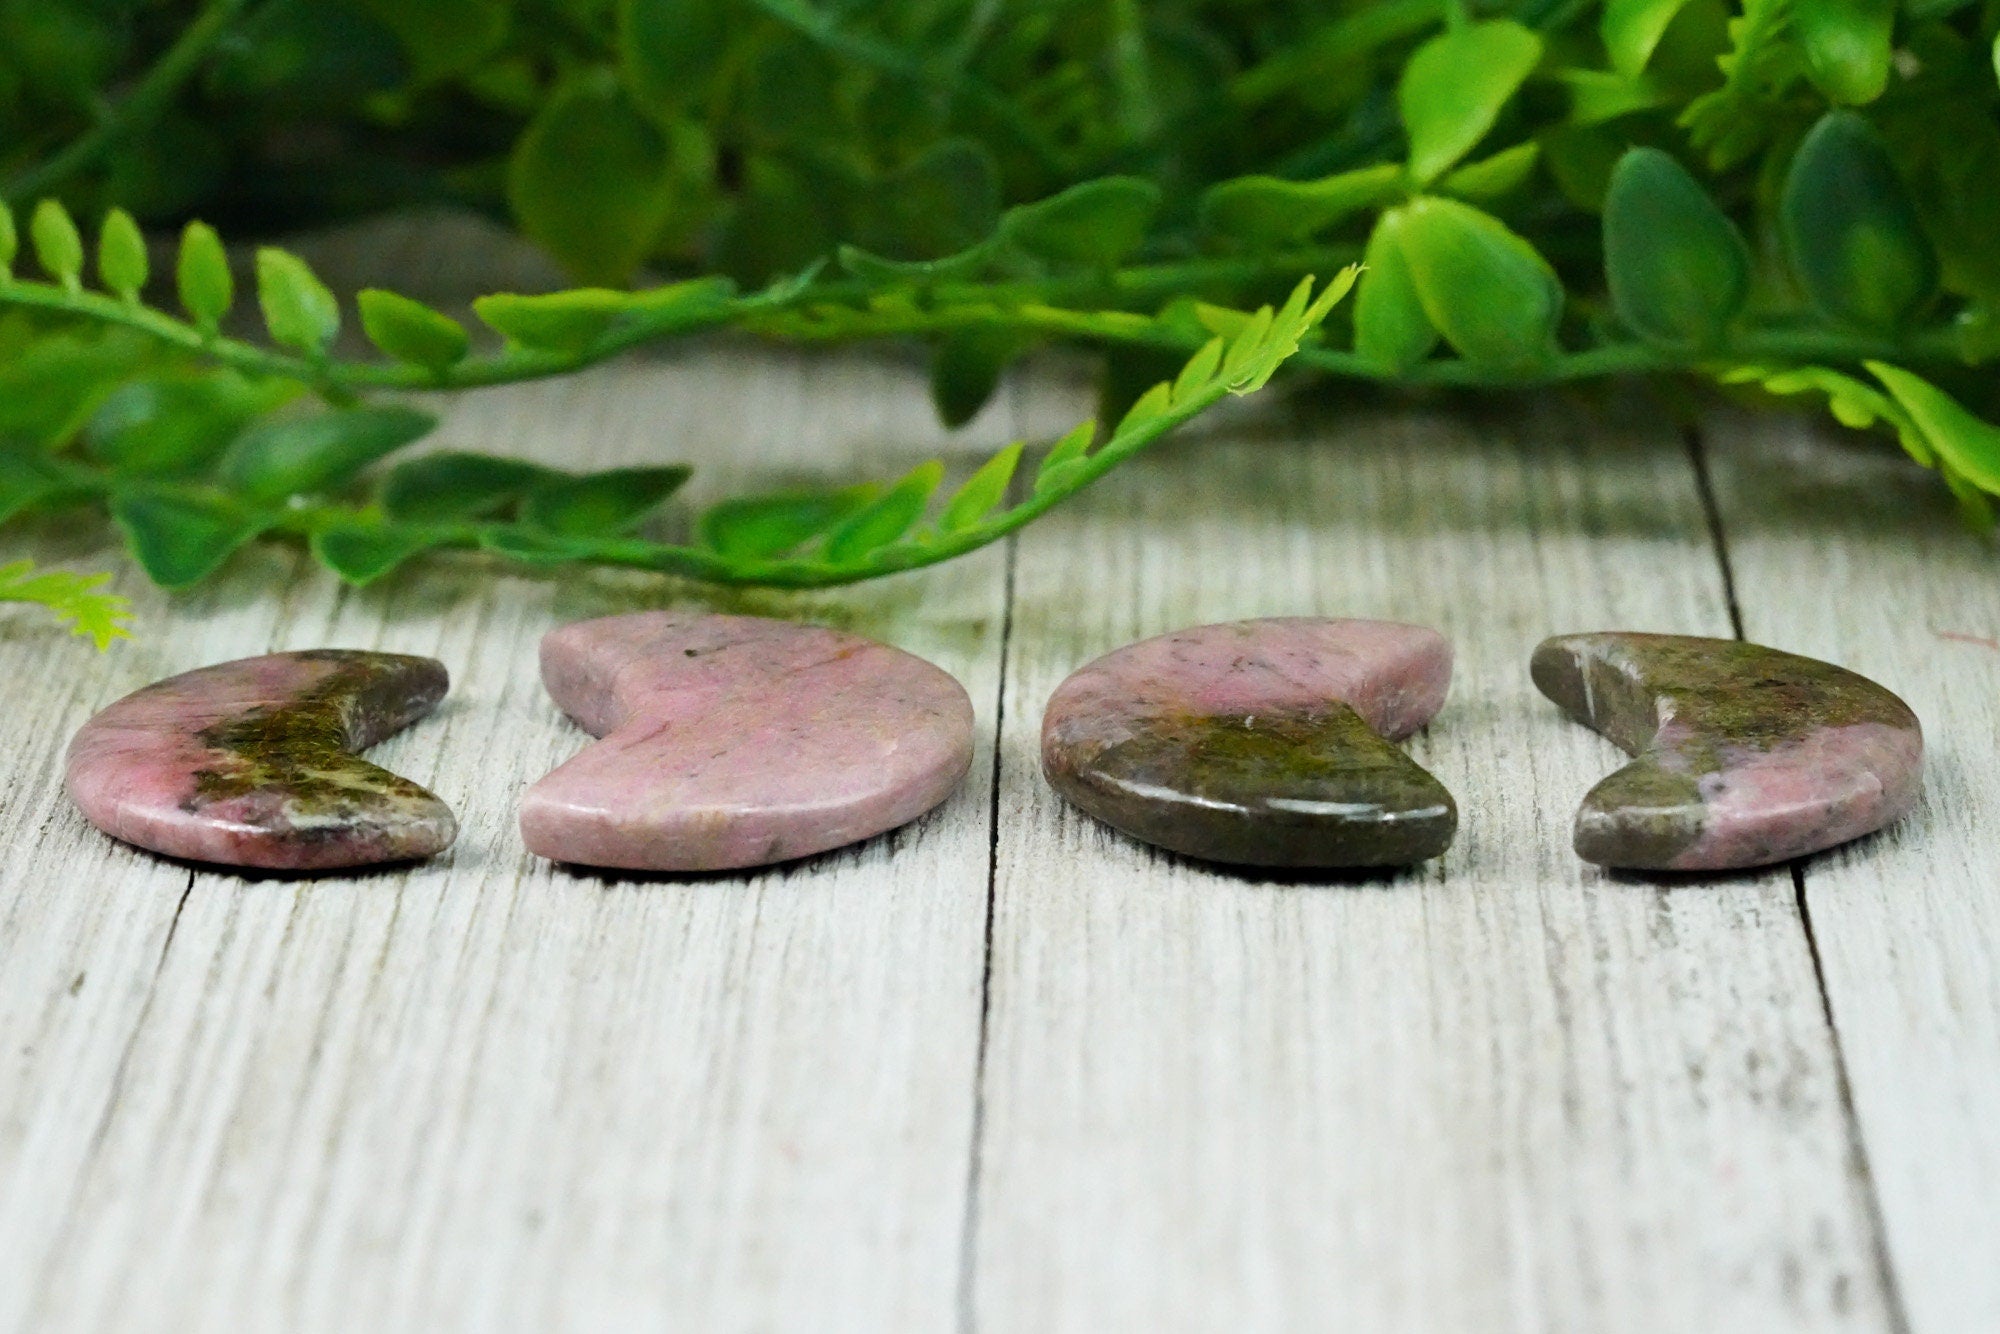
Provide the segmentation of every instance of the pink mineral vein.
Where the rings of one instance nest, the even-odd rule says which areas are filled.
[[[541,650],[543,681],[558,706],[597,740],[530,788],[520,809],[522,833],[530,851],[557,861],[610,868],[694,872],[765,865],[841,847],[903,825],[943,802],[971,766],[973,719],[969,698],[956,680],[928,662],[884,644],[823,627],[753,617],[653,612],[574,623],[545,635]]]

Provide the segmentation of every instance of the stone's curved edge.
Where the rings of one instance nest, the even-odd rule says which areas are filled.
[[[165,855],[221,865],[273,870],[316,871],[417,859],[443,851],[457,835],[456,819],[432,793],[351,753],[395,733],[431,711],[448,691],[448,672],[435,659],[357,650],[313,650],[266,655],[202,668],[149,685],[101,710],[74,735],[66,754],[65,787],[89,822],[116,839]]]
[[[1631,870],[1711,871],[1745,869],[1809,855],[1879,830],[1909,812],[1920,796],[1923,745],[1920,722],[1904,701],[1873,680],[1836,665],[1740,641],[1656,634],[1602,632],[1551,637],[1535,649],[1530,672],[1540,690],[1568,713],[1636,757],[1590,790],[1579,809],[1573,843],[1579,856],[1596,864]]]
[[[528,789],[519,812],[524,841],[533,854],[569,864],[638,871],[705,872],[746,869],[830,851],[900,827],[934,809],[958,787],[973,763],[974,712],[964,686],[937,666],[887,644],[823,627],[758,617],[652,612],[575,623],[549,632],[540,646],[544,683],[559,708],[598,739]]]
[[[1043,740],[1045,754],[1061,719],[1079,714],[1136,719],[1183,712],[1252,716],[1259,710],[1308,707],[1333,700],[1351,706],[1372,731],[1389,740],[1400,740],[1422,727],[1442,708],[1449,690],[1453,651],[1445,637],[1428,628],[1387,621],[1277,616],[1212,624],[1170,632],[1119,648],[1081,666],[1060,684],[1045,706]],[[1300,641],[1274,662],[1255,663],[1242,658],[1245,644],[1276,631],[1292,631]],[[1192,674],[1203,680],[1204,688],[1194,696],[1175,696],[1162,684]],[[1066,744],[1107,746],[1125,738],[1115,733],[1093,738],[1069,733],[1060,739]]]
[[[1430,629],[1391,622],[1288,617],[1192,627],[1126,646],[1078,668],[1051,696],[1042,721],[1042,764],[1045,777],[1071,804],[1132,837],[1183,855],[1231,865],[1329,869],[1405,865],[1435,857],[1448,848],[1457,830],[1457,805],[1443,785],[1385,737],[1405,737],[1436,715],[1448,693],[1452,654],[1448,641]]]

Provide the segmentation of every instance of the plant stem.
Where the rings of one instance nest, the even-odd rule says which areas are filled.
[[[466,360],[441,372],[389,361],[316,361],[249,342],[214,335],[158,310],[88,291],[72,293],[52,283],[0,280],[0,309],[10,305],[73,315],[132,329],[249,375],[293,379],[332,397],[351,397],[355,391],[464,389],[535,380],[578,371],[645,344],[730,326],[781,341],[812,343],[930,337],[973,329],[1003,329],[1096,343],[1144,346],[1187,356],[1209,338],[1124,309],[1075,309],[1051,303],[1067,298],[1143,304],[1163,293],[1266,281],[1349,261],[1350,248],[1319,248],[1264,256],[1214,258],[1131,268],[1105,279],[983,284],[940,284],[925,294],[933,304],[871,309],[858,304],[880,289],[861,282],[823,284],[777,301],[754,295],[680,314],[615,326],[587,348],[558,352],[510,346],[492,355]],[[1611,344],[1562,354],[1539,366],[1493,365],[1445,358],[1394,371],[1350,351],[1316,344],[1299,349],[1294,364],[1345,378],[1428,386],[1497,387],[1558,383],[1621,374],[1696,371],[1726,360],[1783,365],[1818,363],[1854,365],[1868,358],[1932,363],[1961,361],[1951,329],[1933,329],[1893,343],[1832,329],[1785,326],[1738,330],[1721,349],[1685,351],[1636,342]]]
[[[248,0],[212,0],[126,96],[90,129],[45,161],[20,173],[0,191],[0,197],[13,204],[45,195],[93,163],[120,140],[148,123],[192,74]]]

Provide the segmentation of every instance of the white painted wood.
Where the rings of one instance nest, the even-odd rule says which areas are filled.
[[[833,597],[713,597],[719,605],[831,618],[929,657],[967,682],[982,722],[974,775],[944,810],[897,835],[762,876],[635,881],[571,874],[525,856],[513,821],[515,795],[585,740],[547,701],[535,677],[535,640],[562,619],[700,598],[699,590],[643,576],[505,577],[476,558],[427,567],[358,594],[266,547],[215,592],[142,607],[138,644],[99,663],[68,649],[62,674],[27,670],[54,651],[46,633],[18,632],[0,650],[29,689],[0,724],[21,748],[1,838],[11,849],[0,892],[11,963],[0,976],[8,1080],[0,1098],[0,1329],[428,1330],[442,1328],[933,1329],[953,1319],[972,1124],[988,873],[991,746],[1004,597],[1004,551]],[[303,882],[194,873],[109,845],[54,793],[55,751],[90,709],[149,679],[223,657],[318,644],[379,647],[440,656],[456,678],[441,714],[378,748],[380,761],[436,789],[462,816],[451,853],[414,870]],[[689,360],[628,363],[573,380],[477,395],[452,404],[440,443],[527,453],[573,467],[686,457],[706,466],[697,498],[792,474],[898,473],[939,444],[918,374],[906,366],[721,352]],[[1013,414],[1001,407],[970,438],[990,449]]]
[[[1934,475],[1918,469],[1888,445],[1795,417],[1717,417],[1705,435],[1747,635],[1760,642],[1829,659],[1869,675],[1902,694],[1925,723],[1927,752],[1925,801],[1913,816],[1880,836],[1810,860],[1803,867],[1808,909],[1909,1326],[1918,1334],[1981,1334],[2000,1329],[2000,898],[1995,892],[2000,833],[1991,810],[2000,774],[2000,586],[1993,543],[1966,530]]]
[[[1617,627],[1728,634],[1728,617],[1687,455],[1642,402],[1590,413],[1555,402],[1463,418],[1419,411],[1325,413],[1267,431],[1248,424],[1169,445],[1022,537],[1006,686],[993,957],[972,1296],[981,1330],[1474,1330],[1765,1331],[1891,1328],[1867,1199],[1850,1150],[1835,1061],[1790,880],[1784,872],[1665,887],[1585,869],[1568,851],[1574,805],[1616,753],[1538,698],[1525,673],[1529,649],[1546,632]],[[1439,626],[1460,651],[1453,700],[1414,751],[1457,794],[1464,817],[1457,845],[1436,865],[1398,878],[1327,884],[1249,879],[1154,854],[1063,807],[1038,776],[1036,737],[1042,703],[1069,669],[1121,643],[1186,624],[1279,612],[1386,616]]]
[[[0,796],[0,1055],[0,1330],[26,1329],[39,1275],[76,1233],[77,1184],[124,1084],[135,1034],[152,1006],[154,983],[191,880],[190,870],[104,839],[77,817],[61,791],[61,758],[70,734],[96,709],[148,681],[203,661],[236,656],[236,645],[267,627],[272,609],[252,601],[253,589],[281,583],[294,562],[284,553],[260,553],[201,593],[169,600],[128,567],[117,581],[141,621],[159,632],[98,659],[85,641],[64,638],[31,608],[0,608],[0,678],[10,683],[8,708],[0,712],[0,754],[6,757]],[[52,565],[100,568],[113,556],[106,532],[53,524],[9,533],[5,558],[30,553]]]

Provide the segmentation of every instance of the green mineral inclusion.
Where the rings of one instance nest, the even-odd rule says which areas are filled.
[[[1374,733],[1351,707],[1331,700],[1307,710],[1276,710],[1249,715],[1170,714],[1149,720],[1143,732],[1104,749],[1067,777],[1066,793],[1092,815],[1136,837],[1187,855],[1224,863],[1304,867],[1366,867],[1404,865],[1436,856],[1448,846],[1456,829],[1456,804],[1441,783],[1393,745]]]
[[[1584,810],[1604,813],[1614,824],[1585,837],[1580,826],[1578,852],[1589,860],[1634,867],[1664,867],[1703,838],[1706,812],[1702,781],[1754,756],[1800,741],[1820,730],[1871,722],[1900,728],[1907,722],[1900,703],[1868,679],[1835,665],[1742,641],[1637,635],[1597,642],[1588,635],[1551,639],[1536,650],[1530,672],[1543,694],[1636,759],[1607,777],[1585,797]],[[1659,744],[1662,699],[1670,699],[1675,733],[1671,744]]]
[[[281,799],[294,825],[323,826],[333,835],[341,823],[379,814],[385,805],[433,806],[436,799],[422,787],[360,758],[351,752],[398,729],[420,710],[407,670],[386,666],[377,655],[318,649],[297,656],[333,663],[335,668],[317,684],[284,701],[262,706],[204,729],[196,736],[210,751],[210,765],[196,771],[188,810],[264,794]]]

